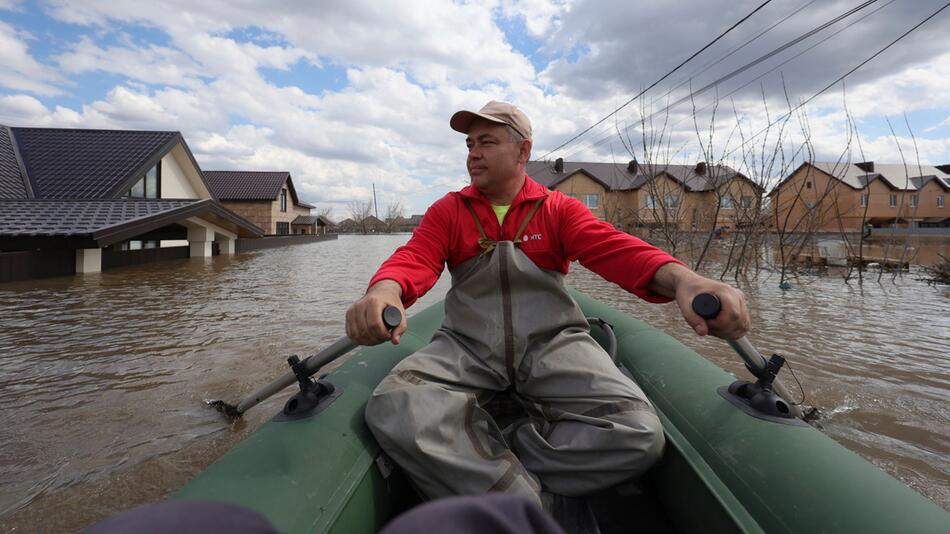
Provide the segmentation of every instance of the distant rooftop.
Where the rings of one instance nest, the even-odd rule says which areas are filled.
[[[683,165],[630,162],[626,163],[576,162],[563,161],[561,170],[557,170],[555,162],[541,161],[530,161],[526,167],[526,172],[535,180],[546,187],[553,188],[572,175],[579,172],[585,174],[611,191],[624,191],[638,189],[654,178],[663,174],[667,175],[681,184],[689,191],[710,191],[742,174],[730,167],[723,165]]]
[[[863,189],[867,184],[876,179],[881,179],[893,189],[913,191],[919,189],[931,180],[935,180],[946,190],[950,190],[950,173],[945,172],[936,166],[911,164],[881,164],[872,162],[850,163],[815,162],[810,165],[856,189]]]
[[[315,209],[313,205],[302,201],[298,198],[290,173],[286,171],[203,171],[204,176],[215,198],[222,200],[261,200],[272,201],[277,200],[281,189],[287,182],[294,204],[309,209]]]

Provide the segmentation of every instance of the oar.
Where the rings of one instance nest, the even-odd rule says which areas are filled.
[[[767,361],[753,345],[745,335],[735,340],[727,340],[728,343],[743,360],[751,372],[757,377],[766,371]],[[693,311],[705,319],[710,320],[715,318],[721,310],[720,300],[714,294],[702,293],[694,297],[692,304]],[[793,398],[781,382],[775,381],[772,386],[773,391],[786,401],[795,417],[802,418],[803,414],[801,406],[793,400]]]
[[[239,418],[248,410],[290,385],[298,381],[296,374],[291,370],[261,389],[246,397],[235,406],[222,400],[215,400],[207,401],[207,404],[233,419]],[[313,375],[323,367],[354,349],[358,345],[347,336],[343,336],[329,346],[303,360],[300,364],[308,376]],[[387,306],[382,313],[382,319],[387,329],[391,330],[401,323],[402,315],[399,309],[393,306]]]

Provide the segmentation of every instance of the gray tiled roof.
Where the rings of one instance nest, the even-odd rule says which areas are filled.
[[[868,172],[853,164],[822,162],[815,162],[810,164],[855,189],[862,189],[870,182],[876,179],[880,179],[894,189],[912,191],[920,188],[931,180],[935,180],[946,189],[950,189],[950,175],[942,171],[935,166],[910,164],[906,166],[899,164],[873,164],[873,172]]]
[[[8,129],[7,127],[0,125],[0,199],[27,199],[28,195],[13,148]]]
[[[220,200],[265,200],[272,201],[277,199],[280,191],[284,184],[290,177],[289,172],[283,171],[276,172],[262,171],[203,171],[204,176],[214,196]]]
[[[146,200],[138,199],[119,199],[115,200],[50,200],[0,201],[0,235],[47,236],[62,236],[89,235],[100,229],[174,210],[197,203],[198,199],[177,199],[173,200],[155,199]]]
[[[96,240],[98,246],[104,246],[156,228],[194,216],[205,214],[234,225],[240,229],[240,234],[261,236],[263,232],[257,227],[222,207],[219,202],[209,199],[148,199],[46,200],[0,200],[0,237],[76,237]]]
[[[291,224],[298,225],[313,225],[319,220],[319,216],[315,215],[311,215],[305,216],[302,215],[297,217],[293,220]]]
[[[599,182],[609,190],[624,191],[638,189],[655,177],[665,173],[683,185],[690,191],[709,191],[739,175],[737,171],[725,165],[708,166],[704,174],[696,174],[696,165],[680,165],[638,164],[636,173],[628,172],[628,164],[563,161],[563,172],[555,172],[554,162],[538,161],[528,162],[526,172],[540,184],[552,188],[576,172],[583,172]]]
[[[97,130],[12,127],[13,139],[18,149],[35,198],[66,199],[116,198],[166,152],[182,138],[178,132],[156,131]]]

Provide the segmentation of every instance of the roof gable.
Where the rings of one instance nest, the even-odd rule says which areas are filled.
[[[101,199],[118,197],[178,142],[182,140],[180,133],[171,131],[87,130],[79,129],[28,128],[10,128],[15,146],[19,152],[27,178],[36,198],[59,199]]]

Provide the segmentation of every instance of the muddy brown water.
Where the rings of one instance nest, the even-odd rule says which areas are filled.
[[[343,236],[338,240],[209,259],[176,260],[88,275],[0,285],[0,530],[7,532],[74,531],[121,510],[169,495],[277,412],[286,395],[278,395],[248,413],[242,421],[232,426],[203,404],[205,399],[237,400],[284,372],[286,356],[309,354],[342,336],[344,310],[359,295],[378,264],[409,236]],[[950,288],[926,285],[914,271],[894,280],[846,284],[829,272],[795,278],[791,291],[778,290],[778,276],[767,272],[744,284],[754,319],[753,339],[762,351],[779,351],[789,357],[807,395],[807,402],[822,409],[821,430],[948,510],[950,500]],[[647,305],[577,265],[568,279],[572,285],[673,335],[727,370],[742,375],[741,363],[722,340],[696,338],[672,305]],[[416,306],[418,310],[441,299],[448,285],[446,276]]]

